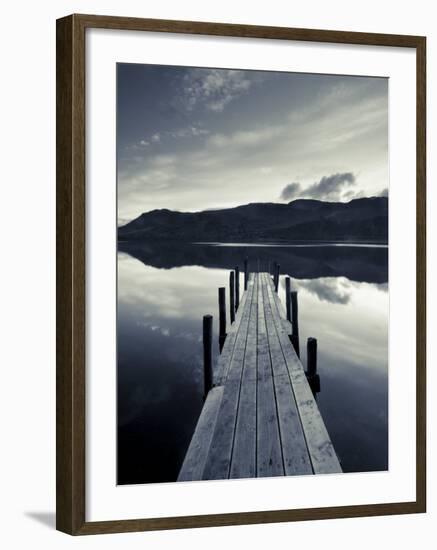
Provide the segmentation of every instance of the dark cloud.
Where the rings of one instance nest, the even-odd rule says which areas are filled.
[[[280,198],[283,200],[292,200],[297,197],[301,195],[301,184],[296,182],[294,182],[285,186],[281,193]]]
[[[334,201],[353,197],[356,193],[349,188],[356,185],[356,178],[353,172],[345,172],[333,174],[329,176],[323,176],[319,181],[314,183],[307,188],[303,189],[301,184],[296,182],[289,184],[281,191],[281,198],[284,200],[292,200],[298,198],[306,198],[322,200],[329,200]]]
[[[389,192],[388,188],[385,188],[380,192],[379,196],[382,197],[388,197]]]
[[[344,173],[338,173],[328,176],[322,177],[320,181],[313,184],[311,186],[304,190],[304,195],[309,198],[328,200],[330,199],[335,200],[340,198],[343,191],[346,187],[355,185],[356,181],[355,175],[351,172]]]
[[[363,191],[356,191],[355,189],[351,189],[351,190],[344,192],[342,196],[342,200],[345,201],[351,201],[356,199],[363,198],[369,196]]]

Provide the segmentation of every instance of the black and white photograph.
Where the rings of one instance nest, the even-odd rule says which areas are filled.
[[[117,63],[117,420],[117,485],[122,485],[387,471],[388,467],[388,334],[389,310],[388,234],[389,168],[389,80],[383,77],[301,73],[127,63]]]

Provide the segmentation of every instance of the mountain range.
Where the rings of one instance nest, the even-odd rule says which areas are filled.
[[[165,209],[153,210],[143,214],[125,225],[118,228],[118,240],[123,241],[133,241],[150,242],[157,240],[179,242],[245,242],[292,241],[296,240],[388,242],[388,199],[384,197],[370,197],[355,199],[347,203],[300,199],[287,203],[253,203],[232,208],[191,212],[182,212]]]

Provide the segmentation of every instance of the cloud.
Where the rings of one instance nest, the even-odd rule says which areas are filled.
[[[314,174],[328,175],[351,170],[359,180],[355,185],[345,184],[341,200],[345,201],[347,192],[364,192],[368,196],[375,193],[375,181],[381,189],[387,185],[387,97],[377,90],[369,93],[368,87],[362,88],[361,79],[354,79],[351,83],[350,97],[338,99],[323,94],[323,106],[318,103],[308,105],[308,113],[293,107],[283,109],[281,118],[272,118],[268,125],[253,116],[244,122],[227,110],[218,118],[211,110],[204,120],[187,112],[187,124],[175,125],[172,129],[154,128],[161,136],[161,143],[139,148],[140,152],[127,150],[118,165],[119,183],[119,213],[123,218],[132,219],[142,212],[162,207],[189,211],[213,208],[223,204],[235,205],[253,202],[272,202],[288,182],[300,183],[302,194],[315,181]],[[157,146],[174,156],[174,163],[164,162],[162,158],[155,159]],[[189,138],[187,127],[208,129],[211,133]],[[340,148],[331,138],[335,135],[349,136]],[[253,83],[247,98],[248,103],[254,87],[259,85],[253,76],[248,76]],[[186,100],[183,88],[178,96],[181,102]],[[206,109],[203,96],[197,100]],[[150,135],[144,135],[144,139],[151,142]],[[291,180],[289,174],[300,174]],[[346,157],[348,165],[344,166]]]
[[[195,126],[190,126],[188,127],[179,129],[168,132],[171,137],[178,139],[180,138],[195,137],[206,135],[210,134],[209,130]]]
[[[341,305],[345,305],[349,303],[354,289],[357,285],[353,282],[343,277],[337,278],[321,278],[309,280],[295,280],[293,283],[296,288],[300,290],[305,290],[311,294],[317,296],[320,301]]]
[[[350,189],[352,190],[345,191],[342,196],[342,200],[345,201],[350,201],[352,200],[369,196],[368,194],[364,193],[364,191],[357,191],[354,189]]]
[[[378,196],[383,197],[387,197],[389,196],[389,192],[388,188],[384,188],[380,193]]]
[[[304,191],[305,196],[312,198],[327,200],[330,199],[334,200],[339,199],[344,188],[353,185],[355,185],[356,181],[355,175],[351,172],[346,172],[344,173],[338,173],[328,176],[323,176],[319,182],[313,184]]]
[[[188,110],[193,110],[195,106],[202,105],[208,110],[219,113],[223,111],[228,104],[248,91],[252,84],[252,80],[247,77],[244,71],[237,70],[209,69],[199,68],[190,70],[184,77],[184,89],[185,105]]]
[[[354,190],[347,189],[351,186],[355,186],[357,180],[353,172],[345,172],[343,173],[336,173],[329,176],[323,176],[320,180],[305,188],[298,182],[294,182],[285,186],[281,193],[280,198],[284,200],[292,200],[298,198],[306,198],[333,201],[344,199],[358,198]]]
[[[301,184],[297,182],[293,182],[285,186],[281,193],[280,198],[287,201],[292,200],[297,197],[301,195],[302,189],[302,188]]]
[[[238,130],[227,135],[221,134],[213,134],[208,139],[208,144],[214,148],[219,148],[233,150],[237,148],[245,149],[251,147],[260,147],[273,141],[278,136],[284,133],[284,128],[279,126],[272,126],[268,128],[258,128],[251,130]]]
[[[157,132],[153,134],[147,139],[142,139],[136,144],[126,149],[131,150],[137,150],[141,148],[150,146],[152,144],[161,144],[163,139],[170,137],[176,139],[188,138],[193,137],[205,136],[210,134],[209,130],[202,128],[198,126],[193,125],[183,128],[179,128],[174,130]]]

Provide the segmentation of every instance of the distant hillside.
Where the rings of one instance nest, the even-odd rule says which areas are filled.
[[[337,203],[312,200],[296,200],[287,204],[271,203],[255,203],[227,209],[196,212],[178,212],[164,209],[147,212],[118,229],[118,239],[124,241],[152,241],[161,240],[187,242],[235,242],[313,240],[362,241],[377,241],[388,242],[388,199],[384,197],[372,197],[352,200],[348,203]]]

